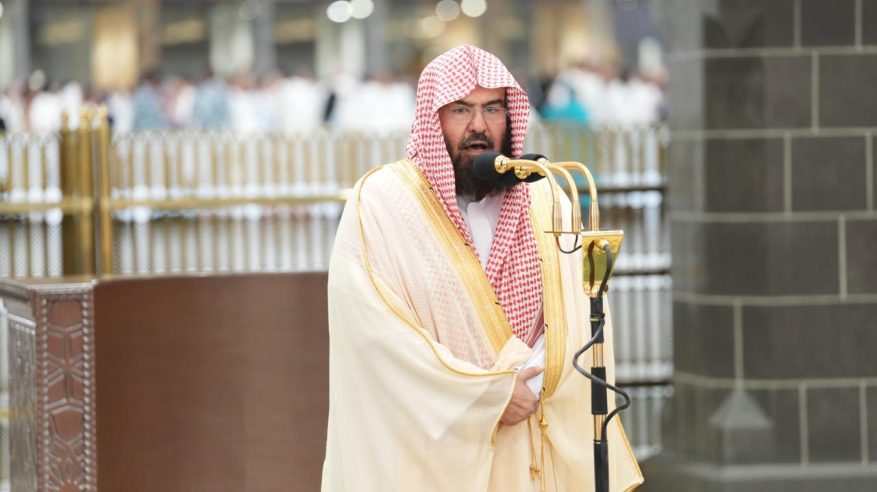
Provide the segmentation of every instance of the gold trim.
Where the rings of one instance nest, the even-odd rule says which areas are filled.
[[[166,200],[155,200],[145,199],[141,200],[114,198],[109,201],[112,209],[122,209],[132,207],[145,207],[165,210],[213,208],[252,204],[270,206],[312,204],[328,202],[343,202],[347,200],[350,190],[343,190],[337,194],[326,194],[303,196],[271,197],[247,196],[209,199],[195,198],[189,198]]]
[[[480,319],[485,334],[495,353],[499,353],[513,334],[504,312],[479,260],[470,246],[466,244],[465,239],[450,219],[431,188],[428,182],[414,163],[406,159],[389,165],[415,193],[416,197],[420,202],[426,215],[451,258],[451,263],[456,266]]]
[[[644,483],[644,477],[637,459],[633,451],[623,426],[621,419],[621,415],[617,415],[613,418],[617,419],[618,428],[629,459],[630,459],[634,466],[639,479],[636,483],[632,484],[629,488],[625,489],[625,492],[629,492],[635,490]]]
[[[59,202],[17,202],[19,203],[6,202],[0,203],[0,215],[11,215],[26,214],[32,212],[42,212],[50,210],[59,209],[66,215],[73,215],[90,213],[95,205],[90,197],[65,196]]]
[[[546,363],[542,399],[550,397],[558,387],[565,364],[567,331],[568,330],[563,301],[563,291],[561,283],[559,254],[553,235],[544,232],[551,223],[551,208],[550,189],[543,183],[529,185],[531,196],[530,217],[541,261],[542,284],[543,290],[542,296],[546,347]]]

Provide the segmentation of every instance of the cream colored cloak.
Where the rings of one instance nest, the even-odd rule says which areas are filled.
[[[546,370],[541,409],[526,422],[508,427],[499,422],[514,387],[515,368],[527,360],[532,350],[513,335],[477,257],[463,241],[415,165],[406,159],[374,170],[360,180],[341,218],[329,270],[330,378],[330,409],[322,488],[323,492],[350,491],[593,491],[593,436],[589,381],[572,369],[571,355],[589,339],[588,304],[582,290],[581,254],[559,254],[552,237],[540,232],[549,229],[551,212],[545,184],[533,183],[531,214],[542,261],[546,347]],[[611,490],[631,490],[642,482],[642,476],[617,416],[609,426]],[[611,317],[607,311],[605,358],[610,381],[614,381]],[[591,361],[588,352],[581,361]]]

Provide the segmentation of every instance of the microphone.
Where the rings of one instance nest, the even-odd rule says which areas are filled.
[[[473,173],[480,180],[488,182],[505,181],[503,178],[507,179],[509,175],[517,180],[513,172],[500,173],[496,168],[496,163],[497,159],[509,159],[501,153],[493,152],[484,152],[477,156],[473,162]]]
[[[473,162],[473,172],[478,179],[489,182],[499,182],[504,184],[511,185],[521,181],[530,182],[534,182],[545,177],[540,174],[534,172],[523,180],[517,177],[512,169],[502,172],[497,171],[497,161],[514,160],[529,160],[536,161],[541,158],[546,158],[540,154],[526,154],[517,159],[510,158],[500,153],[494,152],[484,152],[476,157]]]

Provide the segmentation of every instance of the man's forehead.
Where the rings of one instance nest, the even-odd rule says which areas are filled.
[[[470,94],[459,100],[467,103],[474,104],[482,103],[490,101],[505,100],[506,94],[506,88],[502,87],[489,89],[477,85]]]

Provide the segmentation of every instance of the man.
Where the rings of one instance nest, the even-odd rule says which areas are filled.
[[[582,291],[581,255],[560,255],[552,236],[541,233],[550,228],[550,203],[544,183],[486,186],[472,176],[472,162],[481,152],[498,150],[521,156],[528,114],[528,98],[498,59],[473,46],[461,46],[438,57],[422,72],[417,91],[416,112],[405,160],[378,168],[362,178],[346,208],[338,231],[329,274],[330,372],[330,408],[326,458],[323,473],[323,491],[470,491],[593,490],[593,437],[589,382],[571,368],[571,355],[589,339],[587,304]],[[609,427],[611,480],[613,490],[628,490],[643,481],[618,419]],[[606,335],[607,364],[612,377],[611,330]]]

